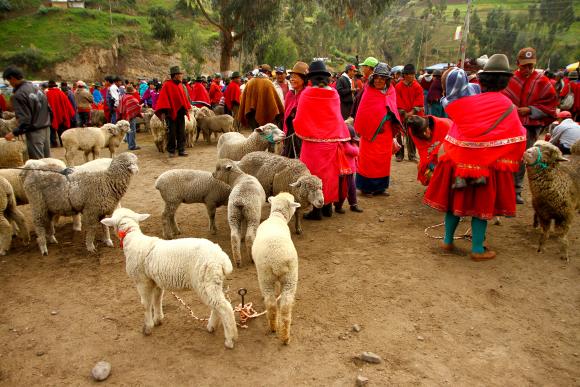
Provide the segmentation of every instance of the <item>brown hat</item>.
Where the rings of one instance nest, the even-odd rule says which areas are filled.
[[[272,70],[270,65],[266,64],[263,64],[259,66],[259,70],[266,73],[271,73]]]
[[[536,50],[534,48],[528,47],[520,50],[518,54],[517,59],[519,65],[534,64],[537,62]]]
[[[308,73],[308,69],[309,65],[304,62],[298,61],[300,62],[296,62],[296,63],[289,73],[291,74],[294,73],[300,74],[306,76]]]

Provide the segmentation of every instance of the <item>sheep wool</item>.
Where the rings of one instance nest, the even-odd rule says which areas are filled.
[[[294,202],[294,198],[291,194],[284,192],[268,199],[271,205],[271,210],[269,218],[262,222],[258,228],[255,240],[252,249],[252,254],[256,267],[260,288],[265,301],[270,331],[276,332],[284,344],[288,344],[290,339],[290,329],[292,312],[298,280],[298,255],[291,238],[291,234],[287,224],[294,214],[295,209],[300,207],[300,204]],[[276,289],[279,284],[280,297],[279,306],[276,298]]]
[[[126,272],[134,281],[145,309],[145,320],[143,331],[145,335],[151,334],[153,327],[161,324],[164,317],[162,303],[164,290],[194,289],[204,304],[212,308],[207,327],[208,332],[214,332],[221,320],[224,330],[226,348],[233,348],[238,335],[233,310],[223,291],[224,280],[233,270],[230,259],[217,244],[205,239],[187,238],[168,241],[145,235],[140,230],[139,222],[148,218],[149,214],[138,214],[127,208],[121,208],[114,211],[112,216],[101,221],[104,225],[114,227],[122,239],[122,246],[126,261]]]
[[[27,152],[25,143],[19,140],[8,141],[3,138],[0,138],[0,168],[5,168],[18,167],[22,166],[27,158]]]
[[[159,119],[156,115],[152,115],[150,121],[150,127],[151,133],[153,137],[154,142],[159,152],[163,153],[166,149],[167,137],[167,127],[165,122]]]
[[[14,222],[18,236],[22,239],[25,244],[29,244],[30,238],[24,218],[24,216],[17,207],[16,202],[11,184],[4,178],[0,176],[0,255],[3,256],[10,250],[13,231],[12,222]]]
[[[216,137],[218,133],[228,133],[233,131],[233,126],[234,120],[232,116],[223,114],[216,116],[199,116],[197,123],[197,128],[196,143],[201,132],[209,145],[211,143],[211,138],[212,132]]]
[[[252,132],[248,138],[244,137],[241,133],[235,132],[225,133],[218,139],[217,149],[218,159],[230,159],[236,161],[241,160],[244,155],[256,151],[264,151],[277,142],[282,141],[285,137],[284,132],[273,124],[267,124],[257,128]]]

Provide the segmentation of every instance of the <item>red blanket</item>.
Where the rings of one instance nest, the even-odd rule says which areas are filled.
[[[159,118],[163,113],[168,114],[172,120],[176,119],[178,111],[182,108],[185,109],[186,115],[189,117],[188,113],[191,106],[187,98],[184,87],[181,83],[176,83],[172,80],[166,80],[164,83],[156,103],[156,109],[155,113]]]
[[[66,128],[70,128],[70,119],[75,115],[75,111],[68,98],[67,95],[58,88],[49,88],[46,94],[49,105],[52,111],[52,121],[51,125],[53,129],[57,129],[63,124]]]
[[[519,119],[515,107],[498,125],[491,129],[501,116],[512,107],[513,103],[499,92],[488,92],[482,94],[461,98],[449,104],[446,108],[447,113],[454,123],[445,139],[444,147],[445,153],[440,160],[452,159],[455,164],[455,176],[467,178],[476,178],[490,175],[489,168],[516,172],[519,168],[526,142],[526,131]]]
[[[538,126],[549,124],[556,116],[556,108],[559,103],[555,89],[548,78],[534,71],[528,78],[524,78],[518,69],[511,79],[506,89],[502,91],[517,107],[533,107],[538,109],[549,116],[540,120],[531,119],[530,115],[524,116],[519,116],[523,125]]]
[[[294,124],[296,135],[302,139],[307,141],[320,142],[327,142],[346,141],[350,139],[350,135],[347,127],[341,115],[339,95],[335,89],[326,89],[315,87],[307,87],[301,94],[298,104],[296,116],[294,120]]]
[[[409,129],[409,133],[412,137],[418,151],[420,159],[418,166],[418,175],[417,180],[421,182],[425,186],[429,184],[429,181],[433,171],[438,162],[438,152],[453,123],[450,119],[437,117],[428,115],[426,118],[430,121],[429,124],[432,128],[431,133],[431,140],[426,140],[414,137]]]
[[[241,94],[240,86],[237,82],[231,81],[226,89],[225,93],[224,94],[224,101],[227,108],[231,111],[233,108],[233,102],[237,103],[239,106],[240,102],[240,98]]]
[[[206,89],[203,85],[202,83],[197,82],[193,85],[192,89],[192,93],[190,97],[193,102],[198,101],[204,102],[208,104],[210,104],[210,100],[209,95]]]

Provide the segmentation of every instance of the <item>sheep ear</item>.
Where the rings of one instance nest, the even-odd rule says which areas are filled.
[[[232,170],[233,166],[232,164],[229,164],[225,166],[225,170],[228,171]]]
[[[140,222],[145,220],[149,218],[150,216],[150,214],[137,214],[137,220]]]
[[[111,218],[105,218],[100,221],[103,225],[105,225],[110,227],[114,227],[115,225],[115,221]]]
[[[556,161],[561,162],[567,162],[570,160],[562,156],[558,156],[558,159],[557,157]]]
[[[295,181],[297,182],[291,183],[289,185],[290,187],[297,188],[300,186],[300,181]]]
[[[256,132],[263,133],[264,131],[263,127],[259,127],[255,129]]]
[[[267,198],[269,199],[267,201],[270,203],[272,203],[272,199],[275,197],[271,196]]]
[[[298,208],[301,207],[300,203],[293,202],[289,204],[291,205],[290,206],[294,208]]]

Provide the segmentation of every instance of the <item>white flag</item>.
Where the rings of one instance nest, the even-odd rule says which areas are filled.
[[[454,38],[452,39],[456,40],[460,40],[462,36],[462,26],[457,26],[456,30],[455,31]]]

